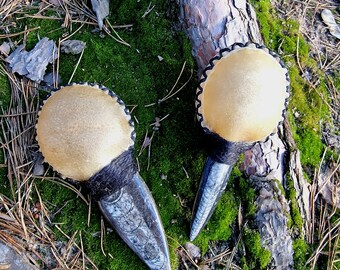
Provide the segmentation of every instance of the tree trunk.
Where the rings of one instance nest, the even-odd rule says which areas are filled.
[[[244,43],[250,41],[258,43],[262,43],[262,39],[256,19],[256,15],[252,6],[243,0],[236,0],[232,1],[228,0],[178,0],[180,7],[180,19],[184,29],[192,44],[192,52],[197,62],[200,76],[202,71],[207,65],[210,59],[216,55],[219,50],[228,47],[237,42]]]
[[[251,150],[246,152],[243,167],[244,173],[250,177],[252,185],[258,193],[257,203],[257,213],[255,218],[261,237],[262,245],[272,253],[271,265],[277,269],[293,269],[293,250],[291,237],[287,228],[288,219],[286,213],[289,209],[288,203],[277,185],[277,179],[284,185],[284,176],[290,164],[285,164],[286,157],[290,158],[287,146],[291,145],[285,141],[283,134],[290,134],[290,132],[284,132],[288,125],[282,125],[278,128],[278,132],[271,136],[264,142],[257,143]],[[199,77],[211,58],[215,56],[221,49],[228,47],[235,43],[245,43],[249,41],[261,44],[263,43],[253,7],[245,0],[177,0],[180,7],[180,20],[187,35],[192,45],[192,53],[197,62]]]

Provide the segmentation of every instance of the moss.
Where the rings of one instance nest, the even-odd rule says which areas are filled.
[[[156,102],[167,94],[176,80],[183,64],[186,60],[187,65],[176,89],[184,83],[190,76],[194,63],[191,57],[191,49],[185,36],[172,30],[172,18],[168,17],[167,12],[170,7],[168,0],[158,1],[153,11],[144,18],[142,16],[150,2],[123,0],[111,3],[110,22],[114,24],[133,23],[133,28],[118,30],[120,36],[129,43],[131,48],[118,43],[108,36],[101,37],[100,33],[92,33],[93,27],[85,26],[71,38],[86,41],[86,47],[82,58],[73,78],[73,82],[81,81],[96,82],[110,88],[119,95],[130,108],[137,104],[131,115],[138,120],[136,127],[137,135],[135,149],[136,157],[139,153],[146,131],[152,132],[151,125],[157,117],[161,118],[169,114],[167,118],[161,122],[161,127],[155,132],[151,146],[150,167],[147,171],[148,156],[147,149],[139,158],[142,178],[146,181],[159,208],[162,221],[167,234],[174,240],[169,240],[172,263],[174,270],[178,265],[175,251],[178,242],[187,241],[189,218],[196,189],[195,185],[200,177],[200,170],[203,166],[204,157],[198,146],[200,141],[194,121],[194,100],[196,80],[192,80],[190,84],[173,98],[151,107],[144,106]],[[101,253],[99,238],[94,236],[100,231],[100,212],[96,204],[92,205],[91,225],[87,227],[87,207],[81,199],[76,197],[74,193],[59,185],[45,181],[35,180],[39,191],[44,201],[49,203],[51,213],[57,213],[51,222],[60,224],[61,229],[71,236],[76,231],[82,231],[84,249],[89,257],[101,269],[143,269],[147,268],[122,241],[114,232],[107,234],[104,241],[105,252],[111,254],[113,259]],[[61,27],[61,21],[26,19],[22,19],[18,26],[22,28],[26,25],[29,29],[40,25],[39,30],[29,33],[27,41],[27,49],[32,49],[39,37],[47,37],[56,41],[69,30]],[[67,83],[77,63],[79,56],[61,54],[60,59],[60,72],[63,84]],[[59,232],[55,230],[56,237],[64,239]],[[2,178],[1,185],[7,181]],[[158,56],[162,57],[163,61],[158,60]],[[73,29],[79,26],[74,24]]]
[[[0,74],[0,107],[6,108],[5,107],[9,105],[10,97],[9,84],[7,79],[5,75],[1,73]]]
[[[255,0],[252,1],[257,12],[257,16],[260,24],[260,29],[266,45],[274,51],[280,51],[283,59],[289,68],[289,73],[291,81],[291,95],[289,107],[289,120],[293,129],[294,138],[297,143],[297,147],[301,150],[301,154],[303,165],[310,166],[317,166],[321,159],[321,154],[323,150],[321,139],[320,124],[322,119],[329,119],[330,113],[326,104],[327,100],[327,91],[325,83],[325,75],[318,69],[318,65],[316,61],[310,57],[309,48],[307,43],[299,32],[299,23],[293,20],[285,20],[277,18],[269,0]],[[307,77],[313,74],[320,79],[320,83],[314,88],[310,86],[303,77]],[[294,113],[300,115],[294,118]],[[322,101],[321,95],[326,100]]]
[[[284,196],[285,196],[286,191],[285,190],[283,186],[279,180],[278,179],[274,179],[275,182],[278,190],[276,190],[276,192]]]
[[[295,269],[304,270],[309,269],[306,265],[307,259],[308,259],[310,255],[311,247],[307,244],[305,240],[301,239],[297,239],[293,241],[294,257],[294,267]]]
[[[289,221],[288,226],[291,228],[296,228],[294,229],[301,233],[304,225],[304,222],[301,216],[298,204],[296,197],[296,189],[295,191],[293,180],[288,176],[290,175],[286,175],[287,182],[286,194],[287,198],[290,203],[290,215],[291,219]]]
[[[31,50],[41,38],[46,37],[47,37],[52,40],[57,41],[65,31],[60,25],[60,21],[56,20],[38,20],[30,18],[26,18],[28,19],[18,21],[18,29],[24,29],[26,25],[31,26],[31,28],[39,27],[40,28],[31,32],[27,35],[26,46],[26,50]]]
[[[101,37],[100,33],[92,33],[93,27],[85,26],[71,38],[86,41],[86,48],[72,81],[86,81],[100,83],[110,88],[120,96],[127,105],[137,105],[132,114],[139,121],[136,125],[137,136],[135,150],[137,157],[147,130],[150,137],[152,130],[151,125],[157,117],[161,118],[168,115],[154,135],[152,140],[149,171],[147,170],[148,158],[147,149],[138,157],[142,176],[148,185],[159,208],[162,221],[168,236],[173,269],[177,269],[178,264],[175,252],[178,242],[182,244],[188,240],[191,211],[204,163],[205,153],[201,150],[203,143],[202,131],[194,121],[194,99],[196,83],[195,74],[190,84],[173,98],[149,108],[144,105],[156,102],[167,94],[176,80],[183,63],[188,62],[178,86],[183,84],[190,75],[190,69],[195,67],[191,52],[191,45],[183,33],[179,33],[171,28],[178,11],[173,12],[174,5],[165,0],[157,1],[154,10],[142,19],[142,16],[150,3],[146,1],[121,0],[111,2],[109,19],[112,24],[134,24],[130,29],[119,30],[119,35],[132,46],[128,47],[118,43],[108,36]],[[315,67],[309,56],[309,49],[306,43],[298,33],[298,24],[293,21],[284,21],[276,19],[269,0],[254,1],[266,45],[277,52],[279,46],[283,51],[283,57],[290,69],[290,75],[292,82],[292,97],[289,107],[289,118],[305,164],[316,164],[321,152],[319,125],[320,117],[327,117],[327,109],[317,93],[309,88],[302,78],[295,58],[296,46],[299,37],[299,59],[303,67],[315,72]],[[49,209],[54,213],[61,208],[52,221],[59,224],[65,232],[71,235],[76,231],[82,231],[83,242],[86,253],[100,269],[147,269],[142,263],[114,232],[106,234],[104,240],[104,250],[114,258],[102,255],[99,238],[95,236],[100,230],[100,212],[97,206],[93,205],[90,227],[87,226],[87,206],[69,190],[56,184],[35,180],[44,201],[56,207]],[[228,240],[232,234],[232,227],[237,217],[239,202],[243,206],[246,218],[251,219],[255,212],[255,193],[235,165],[226,193],[222,197],[210,221],[195,243],[200,246],[203,252],[207,251],[210,240]],[[60,21],[30,19],[18,20],[18,30],[26,25],[30,28],[40,26],[40,29],[29,33],[27,40],[27,49],[31,49],[40,37],[46,36],[56,41],[69,30],[62,28]],[[243,269],[264,269],[270,260],[270,253],[261,247],[259,234],[250,229],[245,232],[244,239],[248,256],[240,259],[245,263]],[[60,60],[60,73],[64,84],[68,82],[80,56],[66,55],[62,54]],[[7,81],[0,75],[0,100],[7,102],[9,98]],[[299,213],[292,211],[292,226],[300,227]],[[294,118],[292,112],[296,107],[301,115],[299,119]],[[321,83],[316,90],[320,93],[324,93],[325,84]],[[1,187],[7,188],[5,177],[1,178]],[[55,229],[56,236],[62,238],[61,234]],[[296,197],[291,190],[290,198]],[[312,142],[314,151],[308,147]],[[159,61],[158,56],[162,57],[164,61]],[[73,30],[79,26],[74,23]]]
[[[275,51],[280,52],[282,58],[288,67],[291,83],[291,94],[288,111],[288,119],[292,128],[294,139],[297,143],[297,147],[301,152],[301,162],[304,167],[318,167],[325,147],[324,146],[321,139],[321,123],[330,120],[330,112],[325,102],[329,103],[326,81],[326,76],[318,69],[318,64],[310,55],[310,49],[307,43],[299,31],[299,25],[297,21],[278,19],[273,8],[269,0],[252,0],[254,5],[260,25],[260,30],[263,36],[264,42],[268,47]],[[289,227],[300,236],[304,222],[300,214],[293,182],[288,175],[286,195],[290,204]],[[296,239],[293,244],[294,250],[294,269],[307,269],[305,265],[306,259],[310,254],[310,249],[304,240],[300,239]],[[308,81],[313,76],[319,79],[319,83],[312,87]],[[329,151],[328,155],[335,155]],[[338,80],[335,73],[335,82]]]
[[[9,183],[7,180],[7,169],[3,168],[0,168],[0,194],[2,194],[9,198],[11,198],[11,188]],[[1,150],[0,155],[0,163],[3,164],[3,153]]]
[[[266,269],[267,265],[270,263],[271,259],[271,254],[268,250],[264,249],[261,245],[260,239],[260,235],[257,230],[253,230],[249,228],[245,228],[243,235],[243,239],[246,246],[246,265],[242,266],[242,269]]]
[[[9,105],[10,99],[10,95],[9,84],[7,79],[5,75],[0,72],[0,108],[5,108]],[[10,197],[10,186],[7,180],[7,169],[1,166],[0,169],[0,194],[4,194],[5,196]],[[4,164],[4,149],[0,148],[0,164]],[[3,135],[1,134],[0,134],[1,137]]]
[[[250,186],[249,180],[245,179],[241,177],[242,178],[239,178],[237,182],[239,186],[238,187],[236,183],[236,191],[238,191],[242,204],[244,216],[245,219],[251,219],[255,216],[256,210],[255,199],[256,201],[256,196],[254,188]]]
[[[238,206],[232,190],[231,191],[229,187],[226,192],[222,196],[211,218],[205,228],[200,234],[194,242],[195,244],[200,246],[203,254],[208,251],[209,241],[220,240],[227,240],[231,237],[232,233],[232,226],[236,219],[238,211]]]
[[[310,130],[303,130],[298,134],[301,136],[298,136],[296,142],[299,143],[301,152],[302,152],[301,158],[301,162],[304,164],[310,165],[316,167],[320,164],[320,160],[324,149],[324,146],[320,140],[320,139],[319,135],[314,132]]]

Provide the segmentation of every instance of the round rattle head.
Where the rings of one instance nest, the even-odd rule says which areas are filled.
[[[197,91],[196,102],[197,117],[207,135],[209,156],[204,166],[198,193],[195,200],[191,225],[190,240],[195,239],[209,219],[213,213],[219,199],[227,185],[233,166],[243,152],[249,149],[258,141],[263,140],[276,130],[278,123],[282,121],[289,95],[289,79],[288,72],[283,63],[276,54],[257,44],[249,43],[247,44],[236,44],[229,48],[221,50],[218,56],[210,60],[208,67],[204,71]]]
[[[156,205],[149,190],[137,171],[134,161],[132,148],[134,144],[135,134],[130,114],[122,101],[116,95],[105,88],[96,85],[80,84],[73,84],[62,88],[52,94],[45,102],[40,111],[37,126],[37,139],[40,149],[46,161],[58,172],[63,176],[80,181],[86,181],[85,184],[99,204],[101,211],[110,224],[135,253],[152,269],[171,269],[166,238]]]
[[[247,45],[237,44],[230,49],[221,50],[220,55],[211,60],[209,65],[205,70],[201,78],[197,93],[196,105],[198,118],[203,128],[218,135],[225,140],[232,142],[254,142],[265,139],[269,135],[275,130],[279,122],[283,120],[283,116],[288,96],[289,88],[289,81],[288,72],[284,65],[276,54],[261,46],[252,43]]]
[[[51,93],[50,97],[45,101],[39,113],[38,121],[36,127],[38,144],[46,162],[50,164],[54,169],[64,177],[70,178],[74,180],[83,181],[87,180],[107,165],[114,159],[133,146],[135,134],[130,114],[122,101],[113,93],[101,86],[85,84],[74,84],[65,86],[56,91]]]

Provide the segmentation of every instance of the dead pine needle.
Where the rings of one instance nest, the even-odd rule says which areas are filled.
[[[101,227],[100,242],[101,249],[102,253],[105,257],[107,256],[104,249],[104,243],[103,245],[105,233],[105,226],[104,221],[102,216],[101,218]]]
[[[183,251],[185,256],[190,262],[197,270],[201,269],[199,265],[197,265],[197,264],[194,260],[190,255],[188,251],[186,250],[184,246],[183,246],[175,239],[168,235],[167,234],[167,238],[171,239],[175,244],[177,248],[178,252]],[[189,269],[188,267],[187,269]]]
[[[85,197],[81,193],[78,189],[68,182],[60,178],[54,177],[42,177],[36,176],[36,178],[41,178],[39,179],[47,180],[53,183],[58,184],[67,188],[72,191],[86,203],[87,206],[89,203]]]
[[[139,105],[134,104],[136,105],[126,105],[126,107],[131,107],[133,108],[129,109],[131,115],[132,113],[138,106]]]
[[[142,18],[145,18],[148,14],[152,12],[152,11],[155,7],[156,6],[151,4],[153,3],[150,2],[147,8],[142,16]]]
[[[69,80],[68,83],[69,84],[71,83],[75,73],[79,65],[84,53],[85,50],[85,46],[81,52],[80,56],[77,62],[75,67]]]
[[[186,61],[185,61],[182,66],[181,70],[173,86],[169,92],[161,99],[159,99],[157,103],[152,103],[144,106],[146,107],[150,107],[155,105],[158,104],[158,105],[167,100],[171,98],[181,91],[190,81],[192,77],[193,73],[193,69],[191,69],[191,73],[187,81],[180,87],[176,90],[174,89],[176,88],[179,81],[182,76],[186,66]]]
[[[82,258],[83,265],[82,265],[84,270],[86,269],[85,260],[85,254],[83,244],[82,235],[80,230],[79,239],[80,237],[80,243]]]
[[[147,170],[149,170],[150,166],[151,154],[151,150],[152,142],[156,132],[158,131],[161,125],[160,123],[167,118],[170,114],[168,114],[162,118],[156,117],[154,122],[151,124],[150,125],[152,128],[152,133],[150,137],[148,135],[148,130],[146,130],[146,135],[145,133],[144,139],[138,155],[139,158],[143,152],[147,149],[148,149],[148,153]],[[140,169],[139,165],[139,161],[137,158],[138,169]]]
[[[154,136],[154,132],[155,133],[153,130],[152,136],[150,140],[150,143],[148,149],[148,158],[147,167],[147,171],[148,171],[150,167],[151,153],[151,143]]]
[[[88,227],[90,227],[91,215],[92,205],[92,201],[89,195],[88,196],[88,203],[89,201],[88,208],[88,224],[87,222]]]
[[[185,174],[187,179],[191,178],[190,177],[187,171],[183,165],[182,168]]]
[[[148,170],[150,165],[151,151],[151,147],[152,141],[154,137],[155,131],[152,132],[151,137],[148,136],[148,131],[147,129],[145,136],[144,135],[144,140],[141,147],[139,152],[138,157],[148,148],[148,155],[147,170]],[[139,162],[138,163],[139,165]]]
[[[39,200],[38,205],[39,203],[39,209],[40,213],[44,216],[43,217],[47,219],[50,224],[52,224],[51,220],[49,216],[48,211],[45,206],[39,191],[36,185],[34,184],[36,194],[37,194]]]
[[[155,127],[153,128],[155,131],[159,131],[158,130],[160,127],[160,123],[167,118],[170,114],[167,114],[167,115],[161,118],[157,117],[155,118],[155,122],[149,125]]]
[[[150,142],[150,138],[148,136],[148,130],[147,128],[142,145],[138,154],[138,157],[141,156],[141,155],[146,148],[149,144]]]
[[[23,31],[11,34],[0,34],[0,39],[2,39],[14,37],[19,35],[26,34],[33,31],[40,29],[40,26],[36,27],[30,29],[26,29]]]
[[[106,32],[111,38],[112,38],[119,43],[124,45],[128,47],[131,47],[131,45],[120,37],[120,36],[115,29],[111,24],[109,21],[110,20],[105,19],[106,23],[108,24],[112,31],[116,36],[115,38],[107,29]]]
[[[65,237],[69,240],[69,244],[71,240],[72,241],[74,247],[81,251],[83,254],[83,258],[85,258],[86,262],[90,263],[94,269],[98,270],[97,266],[94,264],[92,260],[90,260],[84,251],[84,249],[78,246],[76,242],[71,239],[75,239],[69,236],[56,224],[55,223],[55,228]],[[81,236],[81,245],[83,241]],[[60,268],[63,269],[70,269],[68,268]]]
[[[60,50],[62,42],[63,42],[69,39],[79,31],[81,30],[84,25],[84,23],[82,23],[80,27],[69,35],[63,38],[64,39],[59,38],[57,49],[57,56],[58,56],[56,60],[56,66],[55,68],[53,63],[53,76],[55,76],[54,74],[58,75],[59,74],[60,60]],[[53,78],[54,80],[54,88],[58,88],[58,80],[57,78]],[[76,66],[76,68],[79,64],[82,57],[82,55],[85,49],[85,46],[83,50]],[[74,70],[69,81],[71,81],[75,72],[75,70]]]

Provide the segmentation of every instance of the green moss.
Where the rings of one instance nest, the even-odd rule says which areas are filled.
[[[27,35],[26,46],[26,50],[31,50],[41,38],[48,37],[48,38],[57,42],[58,40],[65,31],[66,30],[61,27],[61,25],[60,21],[56,20],[38,20],[30,18],[28,18],[24,20],[20,20],[18,24],[18,29],[24,29],[25,25],[31,26],[31,28],[40,27],[40,28],[31,32]]]
[[[286,191],[285,190],[283,186],[279,180],[278,179],[274,179],[275,182],[277,186],[278,190],[276,190],[276,192],[284,196],[285,196]]]
[[[290,212],[291,212],[290,216],[291,218],[288,225],[290,228],[294,228],[295,230],[297,229],[301,234],[302,229],[304,225],[304,222],[301,216],[298,204],[296,197],[296,189],[295,191],[293,180],[288,176],[290,175],[286,175],[287,181],[286,180],[287,184],[286,192],[287,198],[290,203]]]
[[[318,63],[309,56],[309,47],[307,43],[299,32],[299,25],[297,21],[278,19],[273,8],[269,0],[252,1],[257,12],[257,17],[260,24],[260,28],[265,44],[274,51],[280,51],[283,59],[289,68],[289,73],[291,81],[291,95],[288,114],[290,123],[293,128],[294,137],[301,152],[301,159],[304,165],[311,166],[317,166],[320,161],[323,149],[321,140],[320,123],[324,120],[329,118],[330,113],[326,104],[327,100],[327,91],[325,83],[325,75],[321,73],[318,68]],[[314,88],[302,78],[307,76],[307,81],[309,74],[313,74],[320,79],[320,83]],[[294,112],[299,117],[294,117]]]
[[[251,228],[245,228],[243,235],[243,239],[246,247],[246,251],[245,262],[247,264],[242,266],[242,269],[266,269],[267,265],[270,263],[271,259],[271,254],[268,250],[264,249],[261,245],[260,239],[260,235],[258,231],[250,229]]]
[[[238,211],[238,205],[234,196],[233,191],[229,188],[222,196],[216,208],[214,213],[205,228],[200,234],[194,242],[201,247],[203,253],[207,252],[209,245],[209,241],[220,240],[227,240],[231,237],[232,233],[232,226],[236,219]]]
[[[0,107],[6,108],[5,107],[9,105],[10,97],[9,84],[7,79],[5,75],[0,72]]]
[[[339,70],[335,70],[333,76],[334,74],[333,78],[334,76],[334,80],[333,84],[334,82],[334,87],[335,89],[339,89],[340,87],[340,72]]]
[[[9,198],[11,198],[11,188],[9,183],[7,179],[7,169],[3,168],[0,168],[0,194],[2,194]],[[1,164],[3,164],[3,154],[1,150],[0,155]]]
[[[9,105],[10,99],[10,95],[9,84],[7,79],[5,75],[1,71],[0,73],[0,108],[5,108]],[[8,169],[0,167],[0,194],[3,194],[9,197],[10,197],[11,190],[10,192],[10,186],[7,180],[7,170]],[[0,148],[0,164],[4,164],[4,149]],[[3,135],[1,134],[0,134],[1,137]]]
[[[255,216],[256,210],[255,199],[256,201],[256,196],[254,188],[252,187],[251,186],[248,179],[240,178],[239,178],[237,182],[239,185],[239,187],[236,187],[236,191],[238,191],[242,204],[244,216],[245,219],[251,219]]]
[[[309,269],[306,265],[307,259],[308,259],[310,255],[311,247],[307,244],[305,240],[301,239],[297,239],[293,241],[294,257],[294,269],[305,270]]]
[[[314,132],[310,130],[304,130],[300,132],[299,133],[300,136],[298,136],[296,142],[299,143],[301,152],[302,152],[301,158],[301,162],[304,164],[311,165],[315,167],[319,165],[320,161],[324,148],[324,147],[320,139],[319,135]]]
[[[168,11],[172,8],[168,1],[158,1],[153,11],[144,18],[142,16],[150,2],[124,0],[111,3],[111,10],[109,19],[112,24],[133,24],[133,28],[117,30],[120,36],[129,43],[131,47],[120,44],[108,36],[103,37],[98,33],[92,33],[93,27],[85,26],[71,38],[86,41],[86,47],[78,68],[75,73],[72,82],[88,81],[105,85],[119,95],[130,108],[137,104],[132,114],[136,122],[136,136],[135,153],[137,157],[147,130],[150,137],[152,133],[151,125],[157,117],[161,118],[169,114],[167,118],[161,122],[161,127],[155,133],[152,140],[149,171],[147,170],[148,156],[147,149],[138,157],[142,176],[149,187],[158,206],[166,234],[170,236],[169,241],[173,270],[178,268],[176,248],[188,238],[188,226],[193,202],[204,161],[204,156],[198,145],[201,140],[197,133],[198,128],[193,120],[195,115],[194,100],[196,80],[192,80],[189,85],[173,98],[151,107],[144,106],[155,102],[167,95],[175,82],[184,62],[188,62],[176,89],[180,87],[189,77],[194,66],[189,43],[184,34],[179,34],[171,28],[174,18],[168,18]],[[64,232],[71,235],[76,231],[81,231],[85,251],[99,269],[148,269],[114,232],[107,234],[104,241],[105,252],[114,258],[101,254],[100,239],[95,236],[100,230],[100,212],[96,204],[92,205],[91,225],[87,226],[88,209],[85,203],[72,192],[60,185],[45,181],[35,180],[39,191],[44,201],[50,205],[50,211],[56,214],[51,222],[57,223]],[[18,23],[18,30],[26,25],[29,29],[40,25],[40,30],[33,31],[28,35],[27,49],[32,49],[38,40],[38,35],[58,41],[68,30],[61,27],[61,21],[24,19]],[[68,83],[80,56],[60,54],[60,72],[63,84]],[[56,238],[64,239],[60,232],[55,230]],[[79,25],[75,24],[71,27],[75,30]],[[1,179],[1,184],[6,183],[6,179]],[[162,57],[163,61],[158,60],[158,56]]]
[[[176,89],[184,83],[190,75],[190,69],[195,67],[191,52],[191,45],[183,33],[179,33],[171,28],[177,16],[177,7],[165,0],[157,1],[154,10],[143,19],[142,16],[149,5],[148,1],[123,0],[111,2],[109,19],[112,24],[134,24],[130,29],[118,30],[120,36],[129,43],[131,48],[118,43],[108,36],[103,37],[98,33],[92,33],[93,27],[85,26],[71,38],[86,41],[86,48],[72,81],[77,82],[81,81],[96,82],[109,87],[121,97],[127,105],[137,105],[132,114],[135,119],[137,136],[135,150],[137,157],[147,130],[150,137],[153,131],[151,125],[157,117],[169,116],[161,122],[161,127],[154,134],[149,158],[147,149],[138,157],[142,176],[148,185],[159,208],[161,217],[169,242],[173,269],[177,269],[178,263],[175,251],[179,243],[184,244],[188,239],[191,212],[206,154],[201,150],[203,143],[202,131],[194,121],[194,100],[196,84],[195,73],[192,80],[176,97],[151,107],[144,106],[156,102],[167,94],[176,80],[184,61],[188,63]],[[294,56],[299,37],[299,59],[303,67],[315,71],[315,64],[310,59],[308,46],[298,33],[298,24],[293,21],[284,21],[276,19],[269,0],[254,1],[265,42],[273,50],[283,49],[283,58],[289,67],[292,84],[292,95],[288,114],[298,146],[301,151],[304,164],[311,165],[318,163],[322,149],[320,142],[320,118],[327,116],[327,108],[314,90],[311,90],[302,78]],[[62,230],[71,235],[76,231],[82,231],[83,243],[86,253],[100,269],[146,269],[146,267],[121,240],[113,231],[104,237],[104,250],[114,258],[102,255],[99,238],[95,236],[100,230],[100,212],[97,206],[93,204],[90,227],[87,223],[87,206],[69,190],[54,183],[35,181],[44,201],[48,202],[53,213],[57,213],[51,222],[59,223]],[[246,219],[251,219],[255,212],[255,192],[235,165],[230,182],[210,221],[195,242],[205,253],[211,240],[228,240],[232,234],[232,227],[236,220],[239,204],[243,207]],[[18,21],[18,29],[40,26],[40,29],[29,33],[27,41],[27,49],[31,49],[36,43],[39,37],[48,37],[56,41],[69,30],[61,27],[61,21],[28,19]],[[244,234],[247,256],[241,259],[244,263],[243,269],[264,269],[270,260],[270,253],[261,247],[259,234],[255,230],[247,229]],[[60,71],[63,85],[67,83],[77,63],[79,56],[61,54],[60,59]],[[0,99],[5,105],[9,100],[7,80],[0,75]],[[292,226],[301,227],[301,221],[295,204],[292,211]],[[325,86],[323,81],[317,88],[318,93],[324,93]],[[300,114],[300,118],[294,119],[292,112],[296,108]],[[7,188],[5,174],[1,181],[1,187]],[[296,198],[291,186],[290,198]],[[62,238],[61,234],[55,229],[56,236]],[[80,25],[73,24],[73,31]],[[158,56],[162,57],[164,61],[159,61]],[[148,158],[150,163],[148,171]]]

